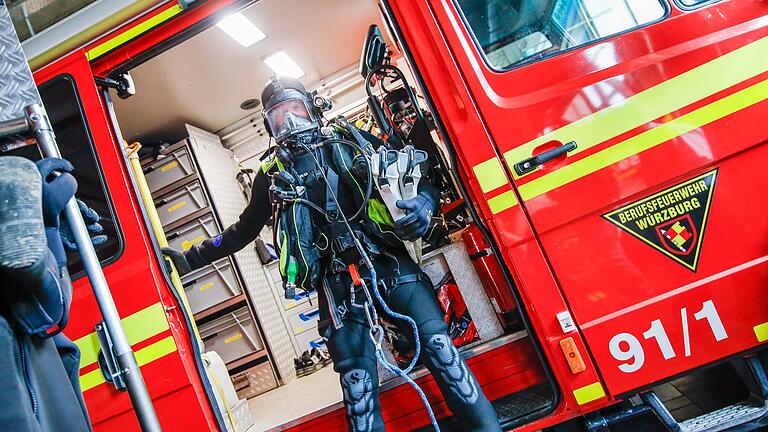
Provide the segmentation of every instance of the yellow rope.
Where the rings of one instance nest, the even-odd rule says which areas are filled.
[[[130,163],[132,167],[141,198],[145,205],[149,219],[157,240],[158,244],[161,248],[168,247],[168,241],[162,228],[162,224],[160,220],[138,157],[138,152],[141,147],[141,143],[135,142],[131,145],[124,141]],[[201,338],[196,324],[194,320],[194,315],[189,305],[187,297],[180,278],[172,262],[168,257],[164,256],[164,258],[171,266],[172,271],[170,275],[173,287],[181,299],[186,312],[190,320],[195,335],[199,345],[201,345]]]
[[[219,393],[221,397],[225,407],[225,409],[230,419],[231,424],[234,431],[238,432],[233,413],[231,412],[228,401],[227,401],[223,390],[219,381],[214,372],[212,368],[209,370],[210,374]],[[208,369],[208,366],[205,368]]]

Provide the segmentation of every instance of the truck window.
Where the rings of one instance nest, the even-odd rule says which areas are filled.
[[[610,36],[653,22],[665,16],[667,7],[659,0],[458,0],[458,4],[468,25],[491,67],[497,70],[506,70],[515,66],[535,61]],[[696,2],[700,0],[681,0],[685,2]]]
[[[122,249],[122,243],[106,185],[103,179],[101,167],[97,160],[92,138],[83,112],[75,85],[71,77],[59,76],[41,85],[39,89],[42,99],[50,118],[62,156],[73,164],[75,168],[74,175],[78,183],[77,196],[101,216],[100,222],[108,239],[106,243],[96,247],[97,254],[103,266],[116,260]],[[68,268],[73,280],[82,275],[84,268],[79,253],[68,253]]]

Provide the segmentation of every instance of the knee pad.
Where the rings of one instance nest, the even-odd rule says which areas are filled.
[[[378,384],[378,376],[376,372],[376,363],[367,358],[357,357],[343,360],[335,366],[339,373],[343,394],[344,403],[352,431],[369,431],[374,429],[375,414],[377,410]]]
[[[442,380],[453,395],[464,405],[472,405],[480,398],[480,390],[477,382],[450,338],[446,333],[423,336],[423,355],[425,359],[431,366],[432,372],[436,379]]]

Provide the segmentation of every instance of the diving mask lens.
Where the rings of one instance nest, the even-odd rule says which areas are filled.
[[[277,104],[265,112],[265,116],[273,133],[273,135],[277,140],[301,131],[312,125],[312,119],[304,99],[288,99]]]

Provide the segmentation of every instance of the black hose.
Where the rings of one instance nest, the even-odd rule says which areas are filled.
[[[349,220],[354,220],[358,218],[367,207],[367,204],[372,194],[373,180],[372,169],[364,151],[360,146],[353,142],[345,139],[335,138],[331,138],[320,143],[320,145],[337,144],[341,144],[349,146],[358,151],[362,155],[367,167],[367,181],[365,194],[360,207]],[[305,147],[308,152],[310,150]],[[354,175],[351,172],[350,175]],[[340,212],[341,208],[339,208]]]

